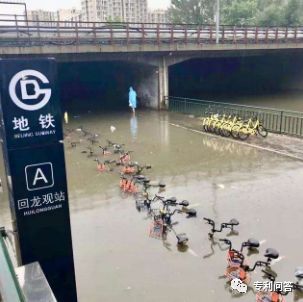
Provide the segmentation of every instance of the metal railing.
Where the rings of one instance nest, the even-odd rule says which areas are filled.
[[[21,302],[25,302],[25,300],[19,285],[15,272],[14,267],[9,254],[6,242],[7,237],[4,228],[0,228],[0,301],[5,301],[3,302],[10,301]]]
[[[169,111],[178,112],[188,114],[192,114],[196,116],[206,116],[217,113],[219,114],[236,115],[243,119],[247,119],[253,116],[255,116],[262,121],[264,125],[269,131],[278,133],[303,137],[303,112],[289,111],[273,109],[272,108],[248,106],[235,104],[209,101],[169,96],[166,101],[169,105]]]
[[[4,18],[0,21],[0,47],[25,47],[49,45],[83,45],[87,44],[98,45],[131,45],[133,44],[148,45],[194,44],[199,45],[216,44],[216,29],[215,25],[147,23],[94,22],[60,21],[47,21],[19,20],[17,17],[11,21]],[[233,26],[221,25],[219,29],[219,40],[220,44],[244,44],[303,43],[303,27],[263,27],[241,26]]]

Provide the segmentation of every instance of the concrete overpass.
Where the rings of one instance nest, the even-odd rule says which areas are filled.
[[[55,56],[59,62],[115,61],[123,61],[141,64],[150,66],[146,77],[138,86],[139,94],[146,95],[145,103],[150,107],[159,108],[166,107],[165,98],[169,93],[169,66],[194,58],[209,57],[240,56],[248,56],[275,52],[300,52],[303,47],[303,27],[279,28],[221,26],[217,33],[214,25],[175,24],[117,23],[78,22],[11,21],[0,20],[0,56],[5,58],[19,56],[27,57]]]

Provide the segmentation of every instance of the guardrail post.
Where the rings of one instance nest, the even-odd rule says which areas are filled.
[[[213,39],[213,33],[212,26],[210,26],[210,43],[212,43]]]
[[[170,43],[173,44],[174,42],[174,24],[171,24],[171,32]]]
[[[197,44],[200,45],[201,31],[200,25],[199,27],[198,25],[197,32]]]
[[[114,34],[113,29],[113,25],[111,22],[110,27],[110,44],[113,45]]]
[[[255,34],[255,43],[258,44],[258,35],[259,31],[258,27],[256,27]]]
[[[245,27],[244,40],[245,44],[249,43],[248,42],[248,29],[249,28]]]
[[[19,33],[19,29],[17,16],[15,14],[15,23],[17,35],[18,46],[19,44],[20,37]]]
[[[188,35],[187,26],[186,24],[184,30],[184,34],[185,44],[189,43],[188,42]]]
[[[225,37],[225,26],[222,26],[222,40],[221,38],[222,42],[223,43],[224,43]]]
[[[57,23],[57,36],[60,40],[60,25],[58,20]]]
[[[145,27],[143,22],[142,24],[142,44],[146,43],[145,42]]]
[[[283,118],[283,113],[285,112],[281,111],[280,122],[280,132],[278,133],[282,134],[282,130]]]
[[[268,43],[269,30],[267,26],[266,31],[266,37],[265,40],[266,38],[266,43]]]
[[[233,43],[236,44],[236,26],[234,26],[233,37]]]
[[[285,42],[287,42],[288,38],[288,26],[285,31]]]
[[[127,23],[126,27],[127,41],[127,47],[129,44],[129,23]]]
[[[157,41],[158,47],[160,44],[160,25],[161,24],[157,23]]]
[[[75,26],[76,40],[76,49],[78,53],[79,39],[78,26],[78,22],[76,22]]]
[[[37,24],[37,30],[38,40],[40,47],[42,45],[41,42],[41,38],[40,27],[40,23],[38,19]]]
[[[295,43],[297,43],[297,37],[298,29],[296,26],[294,35]]]
[[[96,28],[96,26],[95,21],[93,24],[93,29],[94,43],[97,44]]]
[[[278,40],[279,28],[277,26],[275,36],[275,41],[277,44]]]

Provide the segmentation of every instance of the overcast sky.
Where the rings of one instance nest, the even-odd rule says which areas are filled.
[[[52,10],[54,11],[60,8],[80,7],[81,0],[52,0],[48,1],[34,0],[25,0],[26,3],[29,10],[33,9],[37,9]],[[165,8],[169,6],[170,0],[148,0],[149,7],[154,9],[157,8]],[[1,5],[0,10],[4,9]]]

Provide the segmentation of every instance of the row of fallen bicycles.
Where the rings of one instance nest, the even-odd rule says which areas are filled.
[[[174,236],[179,250],[184,251],[188,248],[189,237],[184,233],[177,232],[175,227],[178,223],[175,216],[180,215],[189,218],[197,217],[197,211],[193,208],[187,200],[179,200],[175,197],[166,198],[161,195],[165,191],[166,186],[163,182],[153,181],[146,174],[152,169],[151,165],[146,164],[142,165],[133,160],[133,151],[125,151],[125,146],[122,144],[114,143],[108,140],[104,146],[101,146],[96,134],[89,135],[87,131],[81,131],[83,136],[87,136],[87,141],[91,144],[81,153],[87,153],[87,157],[94,160],[97,164],[96,168],[100,173],[117,172],[120,178],[119,185],[121,192],[126,196],[134,196],[136,210],[140,213],[145,213],[150,220],[149,237],[159,239],[164,243],[168,240],[168,236]],[[224,273],[227,282],[226,286],[231,286],[232,294],[236,296],[251,290],[255,295],[257,302],[286,302],[286,296],[293,292],[295,302],[303,297],[303,267],[298,267],[295,271],[294,276],[297,280],[293,282],[289,282],[284,288],[276,286],[277,273],[272,270],[272,266],[275,261],[279,261],[279,252],[273,248],[266,248],[263,254],[265,256],[250,266],[249,261],[250,256],[258,254],[262,244],[257,239],[251,238],[242,242],[240,248],[236,249],[229,238],[233,235],[239,235],[236,229],[239,225],[239,221],[235,219],[216,225],[215,221],[205,217],[204,220],[211,228],[208,234],[212,249],[212,253],[203,257],[206,258],[214,254],[214,246],[218,246],[220,250],[226,252],[226,260],[227,264]],[[252,278],[252,272],[258,269],[261,269],[270,286],[267,290],[262,287],[257,290],[251,284]],[[226,235],[227,238],[217,238],[217,234],[224,232],[227,229],[231,230]],[[150,192],[154,187],[158,192],[155,194]],[[73,143],[71,148],[75,148],[75,143]]]
[[[214,220],[204,217],[204,221],[211,226],[208,236],[212,247],[218,244],[220,251],[227,251],[226,257],[227,265],[223,276],[227,279],[227,284],[234,295],[242,294],[248,291],[253,291],[256,297],[256,302],[286,302],[286,296],[293,292],[294,296],[294,301],[297,301],[303,297],[303,267],[296,267],[294,274],[296,281],[292,282],[284,282],[285,286],[281,286],[282,282],[276,282],[278,275],[271,267],[274,261],[279,261],[281,258],[278,251],[273,248],[267,248],[264,252],[264,259],[257,260],[253,265],[249,265],[248,258],[252,255],[259,254],[259,250],[261,245],[260,241],[254,238],[250,238],[242,242],[240,248],[236,249],[233,245],[230,239],[224,238],[216,238],[215,233],[222,233],[225,229],[229,229],[229,233],[225,236],[239,235],[235,229],[239,224],[238,220],[234,218],[227,222],[224,222],[217,226]],[[262,282],[254,282],[255,288],[251,286],[251,273],[260,267],[263,274],[263,277],[269,281],[264,282],[265,288],[263,287]],[[215,253],[213,253],[205,257],[208,257]],[[247,253],[245,253],[245,249],[247,249]]]
[[[165,198],[159,194],[165,192],[166,184],[160,181],[153,181],[145,174],[152,169],[151,165],[145,164],[141,164],[133,160],[133,151],[125,150],[125,144],[116,143],[106,139],[106,143],[102,146],[100,143],[101,140],[100,135],[87,131],[83,127],[79,127],[76,131],[68,130],[66,136],[70,143],[71,148],[75,148],[84,142],[88,143],[85,150],[80,153],[87,154],[87,158],[92,159],[96,162],[96,168],[99,173],[116,172],[119,176],[119,186],[123,197],[133,196],[135,201],[135,205],[138,212],[145,212],[151,221],[149,228],[149,236],[156,239],[167,240],[169,234],[173,234],[176,239],[177,245],[179,249],[185,249],[189,240],[188,236],[184,233],[180,233],[174,230],[179,221],[173,221],[173,216],[178,214],[184,215],[188,218],[197,217],[197,211],[191,207],[189,202],[185,200],[179,200],[175,197]],[[76,141],[72,134],[78,132],[80,136]],[[151,189],[156,189],[157,193],[152,196]]]
[[[202,118],[202,126],[204,131],[212,133],[226,137],[232,137],[235,139],[246,140],[252,135],[256,136],[259,135],[264,138],[268,136],[268,131],[257,117],[252,117],[246,120],[244,120],[238,116],[226,115],[213,114]]]

